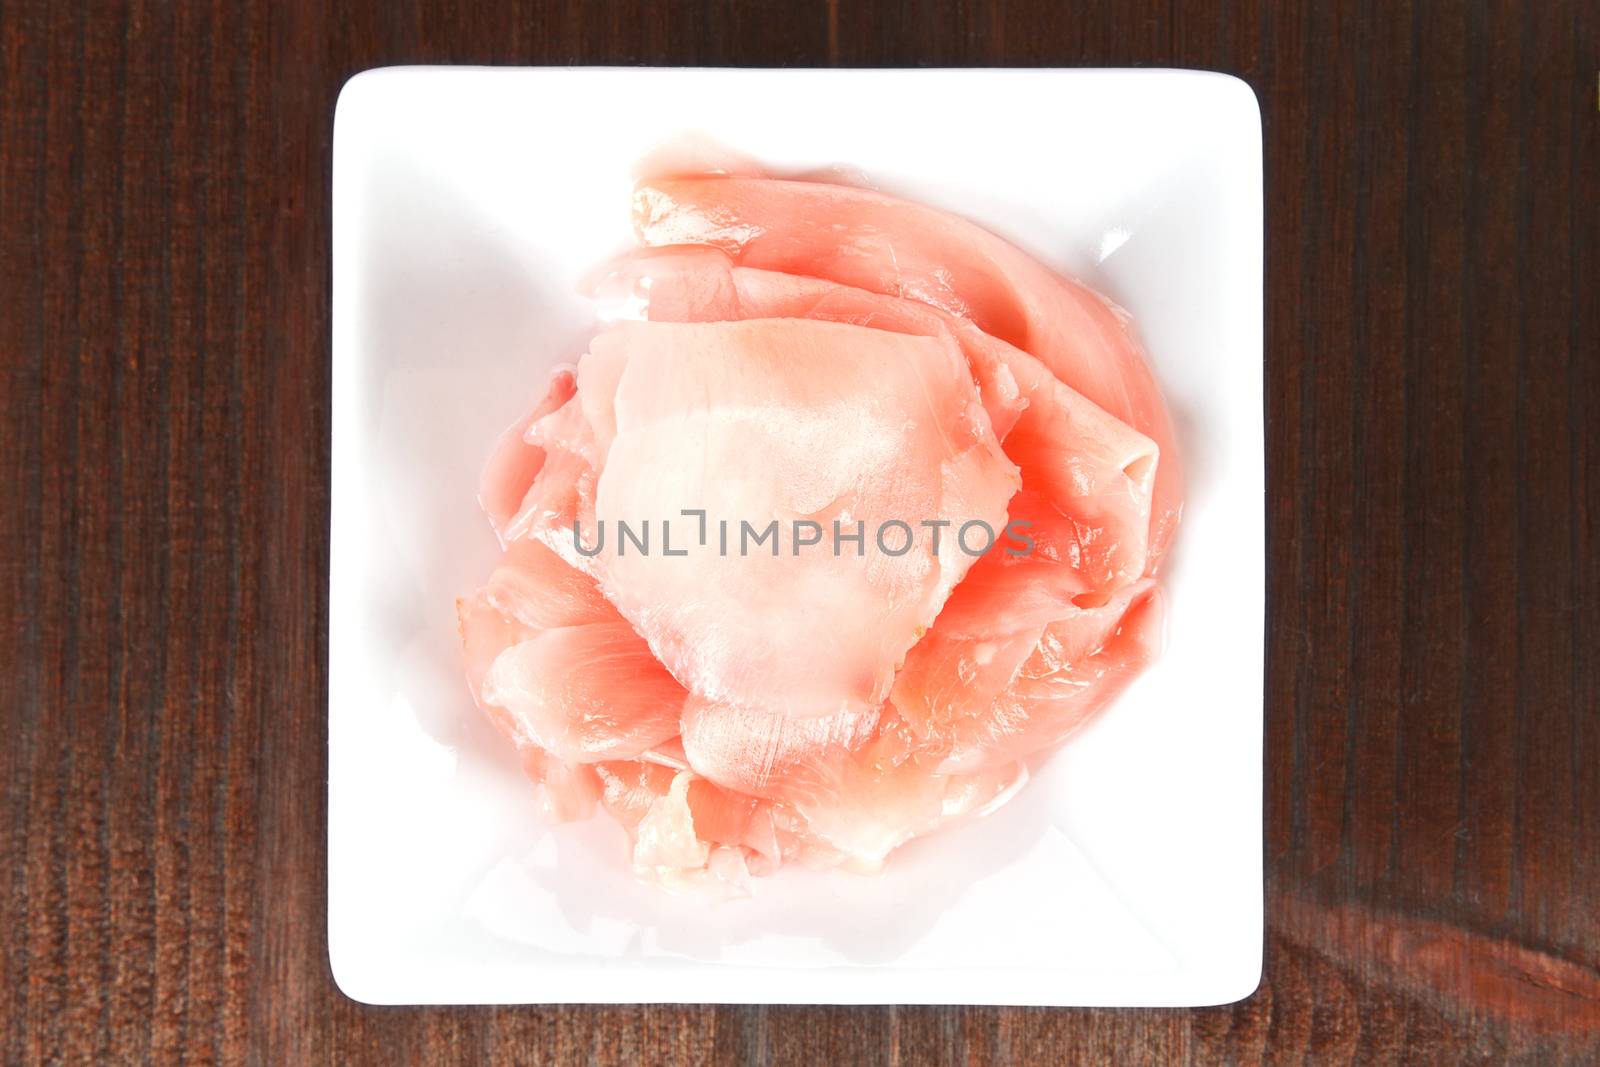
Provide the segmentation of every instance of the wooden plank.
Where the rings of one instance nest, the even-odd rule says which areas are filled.
[[[0,1061],[39,1062],[925,1063],[1591,1063],[1600,1060],[1600,588],[1596,572],[1600,374],[1597,286],[1600,13],[1584,2],[1001,3],[458,3],[60,4],[0,3],[0,405],[2,828],[8,890],[0,896]],[[609,1007],[375,1010],[350,1003],[331,985],[324,937],[329,215],[332,104],[345,77],[372,65],[429,62],[927,65],[1181,65],[1240,73],[1262,98],[1267,176],[1268,627],[1267,778],[1268,940],[1264,987],[1243,1004],[1186,1012],[947,1008]]]

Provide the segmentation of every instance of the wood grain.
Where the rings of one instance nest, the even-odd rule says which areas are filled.
[[[1600,330],[1597,326],[1600,5],[1571,2],[1006,3],[353,3],[3,3],[0,13],[0,346],[4,359],[0,581],[4,879],[0,900],[0,1062],[325,1063],[1600,1063]],[[1251,82],[1262,101],[1266,137],[1268,410],[1267,969],[1261,991],[1240,1005],[1194,1011],[641,1007],[376,1010],[351,1004],[330,983],[324,934],[326,597],[329,489],[329,184],[332,105],[344,78],[374,64],[507,63],[1173,65],[1229,70]]]

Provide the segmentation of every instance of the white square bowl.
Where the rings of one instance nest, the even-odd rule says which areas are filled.
[[[949,70],[885,71],[395,68],[358,75],[340,95],[334,136],[333,439],[329,731],[329,945],[335,980],[350,997],[372,1003],[663,1002],[1201,1005],[1238,1000],[1258,985],[1262,943],[1261,773],[1264,558],[1262,395],[1262,163],[1258,102],[1240,80],[1187,71]],[[754,899],[714,904],[635,885],[625,867],[622,833],[603,817],[556,828],[540,824],[515,757],[471,705],[460,672],[453,599],[486,577],[497,548],[474,499],[477,473],[495,436],[541,391],[548,366],[580,354],[594,321],[575,284],[583,270],[628,243],[629,165],[655,142],[695,129],[784,169],[846,163],[884,188],[970,217],[1111,296],[1134,314],[1176,419],[1188,478],[1186,514],[1168,571],[1169,639],[1162,659],[995,815],[907,846],[880,878],[787,871],[758,885]]]

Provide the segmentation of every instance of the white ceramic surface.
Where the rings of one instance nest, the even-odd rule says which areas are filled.
[[[363,73],[345,87],[337,108],[334,157],[333,460],[329,728],[329,938],[334,976],[350,997],[378,1003],[612,1001],[1193,1005],[1234,1001],[1257,987],[1262,944],[1262,638],[1264,574],[1262,391],[1262,174],[1259,108],[1248,86],[1227,76],[1179,71],[754,71],[395,69]],[[625,871],[622,833],[603,818],[552,829],[531,818],[533,796],[512,754],[474,710],[459,674],[453,600],[488,574],[496,542],[473,500],[477,473],[493,438],[541,390],[548,365],[581,353],[593,314],[574,286],[584,269],[628,243],[629,164],[653,144],[696,129],[782,168],[847,164],[884,189],[965,214],[1105,292],[1134,314],[1177,420],[1189,480],[1187,512],[1169,571],[1169,645],[1159,664],[1057,756],[1011,804],[982,821],[909,845],[881,878],[790,872],[759,883],[756,898],[717,905],[638,886]]]

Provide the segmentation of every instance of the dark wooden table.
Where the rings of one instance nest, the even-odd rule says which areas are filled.
[[[0,0],[0,341],[6,380],[0,424],[4,887],[0,894],[0,1062],[633,1062],[1600,1063],[1600,427],[1599,4],[1578,2],[1198,4],[916,3],[359,3],[328,13],[319,2],[82,4]],[[329,193],[332,104],[345,77],[375,64],[506,63],[1174,65],[1233,71],[1257,88],[1266,121],[1270,583],[1267,695],[1267,964],[1262,990],[1241,1005],[1197,1011],[647,1007],[375,1010],[347,1002],[330,982],[324,935],[326,594],[329,494]]]

